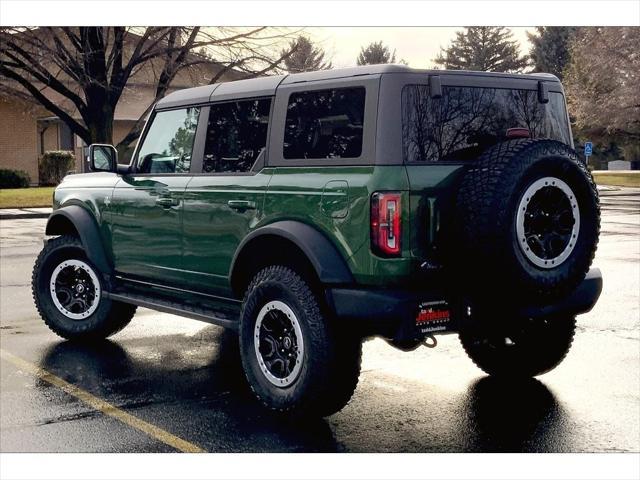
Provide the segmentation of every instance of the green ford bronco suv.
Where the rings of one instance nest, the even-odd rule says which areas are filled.
[[[110,336],[129,324],[138,305],[238,330],[243,370],[254,393],[267,408],[282,412],[328,415],[340,410],[349,400],[359,380],[362,338],[380,336],[403,351],[436,344],[434,334],[457,333],[467,354],[487,374],[503,376],[533,376],[549,371],[562,361],[573,339],[576,315],[591,310],[601,293],[602,279],[598,269],[590,269],[599,236],[599,200],[591,175],[575,152],[561,82],[549,74],[519,75],[456,71],[425,71],[392,64],[242,80],[177,91],[156,103],[129,165],[119,165],[113,146],[91,145],[87,164],[92,173],[68,175],[54,193],[54,210],[45,229],[49,238],[35,264],[32,283],[35,303],[46,324],[57,334],[69,340],[88,341]]]

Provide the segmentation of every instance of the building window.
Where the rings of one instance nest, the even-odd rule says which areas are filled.
[[[74,150],[74,135],[73,133],[66,123],[59,123],[59,138],[60,150]]]

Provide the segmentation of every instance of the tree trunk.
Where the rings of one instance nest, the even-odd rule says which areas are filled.
[[[101,102],[97,99],[91,98],[89,99],[86,111],[83,116],[90,134],[91,143],[113,144],[113,132],[114,108],[106,102]]]

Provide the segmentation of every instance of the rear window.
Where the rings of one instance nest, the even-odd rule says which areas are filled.
[[[283,157],[287,159],[357,158],[361,155],[362,147],[365,95],[365,87],[357,87],[292,93],[289,98],[285,127]]]
[[[549,102],[545,104],[539,103],[537,91],[531,90],[461,87],[443,87],[443,96],[438,99],[431,98],[427,85],[409,85],[403,88],[402,97],[403,135],[403,154],[405,162],[461,161],[474,159],[485,149],[507,138],[507,130],[515,128],[526,128],[531,138],[549,138],[571,145],[571,139],[563,95],[557,92],[549,92]]]

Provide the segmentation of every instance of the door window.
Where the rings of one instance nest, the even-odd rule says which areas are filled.
[[[549,103],[539,103],[537,90],[505,89],[469,87],[444,87],[442,98],[431,98],[427,85],[408,85],[402,91],[403,139],[403,150],[405,162],[418,162],[472,160],[489,147],[508,138],[510,129],[524,129],[530,138],[548,138],[570,144],[571,140],[563,94],[556,92],[549,92]]]
[[[363,134],[365,91],[365,87],[356,87],[292,93],[289,98],[284,137],[284,146],[283,155],[285,159],[357,158],[361,155]]]
[[[238,172],[248,172],[265,148],[266,145],[271,99],[258,99],[243,101],[231,102],[211,105],[210,110],[203,163],[203,173]]]
[[[157,112],[138,152],[137,169],[138,173],[155,173],[159,174],[182,173],[188,173],[190,168],[194,141],[200,110],[199,106],[182,109]]]

